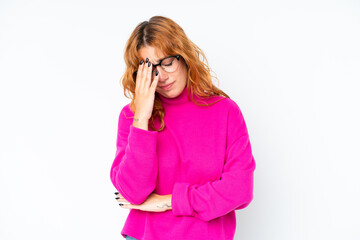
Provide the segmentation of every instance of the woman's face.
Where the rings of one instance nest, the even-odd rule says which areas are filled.
[[[181,56],[179,60],[175,59],[174,61],[178,61],[178,65],[175,71],[170,73],[165,71],[160,65],[156,67],[159,73],[159,78],[158,83],[156,88],[156,92],[157,92],[163,96],[169,98],[173,98],[178,96],[184,89],[187,83],[187,67],[183,59],[182,60]],[[139,50],[139,54],[144,61],[144,63],[147,57],[152,64],[159,64],[159,60],[168,57],[159,52],[162,54],[160,56],[156,56],[155,52],[156,48],[149,46],[145,46],[147,47],[143,47]],[[173,85],[167,89],[163,89],[162,86],[170,85],[169,84]]]

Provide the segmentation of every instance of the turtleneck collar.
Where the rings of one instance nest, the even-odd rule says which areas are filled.
[[[182,92],[176,97],[172,98],[168,98],[158,93],[158,95],[161,101],[166,104],[177,104],[181,103],[190,102],[189,98],[188,100],[187,92],[188,86],[186,85]]]

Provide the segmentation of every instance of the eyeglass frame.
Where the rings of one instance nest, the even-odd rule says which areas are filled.
[[[168,56],[164,58],[159,60],[160,62],[157,64],[152,64],[153,68],[156,68],[157,66],[161,66],[162,61],[168,58],[173,57],[177,57],[175,58],[179,61],[181,55],[177,54],[177,55]]]
[[[179,62],[180,60],[181,55],[177,54],[178,55],[173,55],[165,57],[159,60],[160,62],[157,64],[152,64],[153,68],[153,72],[154,70],[154,68],[155,70],[157,66],[161,66],[162,61],[168,58],[172,57],[176,57],[176,58]],[[137,69],[133,74],[133,76],[136,76],[137,72]]]

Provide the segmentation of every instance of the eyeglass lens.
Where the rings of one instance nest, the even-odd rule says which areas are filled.
[[[176,71],[176,70],[178,66],[178,62],[180,62],[175,58],[177,57],[171,57],[164,59],[161,63],[161,68],[166,72],[170,73]],[[154,78],[157,69],[155,68],[153,68],[152,75]]]

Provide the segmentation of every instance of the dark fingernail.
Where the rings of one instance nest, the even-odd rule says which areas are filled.
[[[119,203],[120,206],[123,206],[125,204]]]
[[[116,195],[117,195],[120,193],[118,192],[113,193]]]
[[[143,60],[141,60],[140,63],[141,66],[143,64]]]
[[[147,59],[146,57],[146,63],[150,62],[149,61],[148,57]]]
[[[152,66],[151,65],[151,62],[148,62],[148,67]]]
[[[155,75],[157,76],[159,72],[157,70]]]
[[[114,198],[117,199],[121,199],[118,197]]]

